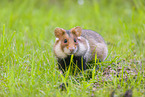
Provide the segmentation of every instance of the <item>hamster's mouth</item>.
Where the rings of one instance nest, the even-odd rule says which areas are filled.
[[[71,51],[68,49],[64,48],[64,53],[67,55],[72,55],[76,53],[78,49],[77,48],[72,51]]]

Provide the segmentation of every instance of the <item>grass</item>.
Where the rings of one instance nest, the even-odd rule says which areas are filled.
[[[29,97],[38,96],[48,96],[52,97],[61,96],[65,97],[72,96],[70,97],[82,96],[86,97],[91,96],[109,96],[114,89],[115,91],[115,97],[123,94],[129,89],[133,87],[132,91],[134,97],[141,97],[145,96],[145,71],[145,50],[144,52],[145,44],[145,7],[144,9],[145,2],[142,0],[92,0],[85,0],[83,5],[78,4],[77,0],[65,0],[61,1],[55,0],[27,0],[23,1],[15,0],[6,0],[0,2],[0,96],[3,97],[12,96],[16,97],[23,96]],[[109,78],[112,80],[107,80],[107,76],[103,75],[103,71],[98,71],[97,75],[92,71],[92,79],[88,80],[85,79],[86,76],[76,78],[75,76],[69,75],[63,77],[60,73],[57,67],[57,63],[55,58],[53,54],[53,45],[55,41],[54,30],[57,27],[68,29],[75,27],[76,26],[80,26],[84,29],[90,29],[95,31],[101,34],[105,40],[108,45],[109,52],[107,57],[105,61],[101,63],[104,68],[108,68],[109,65],[113,70],[117,70],[120,66],[122,72],[120,72],[119,76],[113,76],[113,72]],[[68,86],[65,91],[61,91],[58,87],[63,82],[68,82]],[[134,74],[134,68],[136,71],[135,79],[132,73],[123,72],[128,66]],[[124,73],[128,77],[126,81],[123,77]]]

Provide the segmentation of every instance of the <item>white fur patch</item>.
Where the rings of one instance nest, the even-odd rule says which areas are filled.
[[[60,39],[58,38],[56,38],[56,41]]]
[[[86,40],[86,44],[82,43],[83,42],[78,41],[79,48],[78,53],[77,51],[75,55],[78,56],[84,56],[87,51],[89,47],[89,43],[88,45]]]
[[[66,46],[64,49],[63,49],[65,54],[69,55],[71,53],[69,49],[68,50]]]
[[[62,51],[61,46],[61,42],[59,41],[58,45],[57,43],[54,49],[55,51],[56,56],[59,58],[66,58],[68,56]]]
[[[79,39],[81,39],[81,37],[76,37]]]
[[[83,43],[79,42],[79,50],[76,54],[77,56],[81,56],[85,54],[87,50],[87,49]]]
[[[85,55],[84,56],[86,59],[87,62],[90,58],[91,60],[90,48],[89,42],[86,40],[86,44],[88,48]]]
[[[78,53],[77,51],[75,55],[78,56],[84,56],[84,57],[86,60],[87,62],[89,60],[91,56],[90,53],[90,47],[89,42],[85,39],[81,41],[85,41],[86,42],[82,42],[78,41],[79,47]],[[80,38],[81,38],[81,37],[80,36]]]
[[[78,49],[78,48],[77,46],[73,52],[74,53],[76,53]]]

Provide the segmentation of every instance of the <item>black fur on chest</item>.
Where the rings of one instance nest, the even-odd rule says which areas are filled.
[[[63,59],[58,59],[58,63],[59,69],[63,71],[64,72],[69,69],[67,68],[71,65],[69,64],[77,65],[78,69],[81,70],[86,70],[86,61],[84,57],[82,56],[73,56],[72,63],[70,62],[71,60],[71,56],[69,56]]]

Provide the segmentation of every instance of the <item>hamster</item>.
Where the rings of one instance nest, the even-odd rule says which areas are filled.
[[[67,70],[67,68],[70,64],[71,55],[73,55],[73,62],[78,65],[76,66],[81,70],[86,70],[86,63],[94,59],[95,57],[95,55],[97,55],[97,59],[99,59],[99,61],[104,61],[107,56],[108,50],[107,46],[104,40],[101,35],[100,35],[94,31],[90,30],[84,30],[80,27],[78,26],[71,29],[72,30],[67,30],[60,28],[56,28],[54,32],[56,39],[53,49],[58,62],[59,69],[63,71],[63,72]]]

